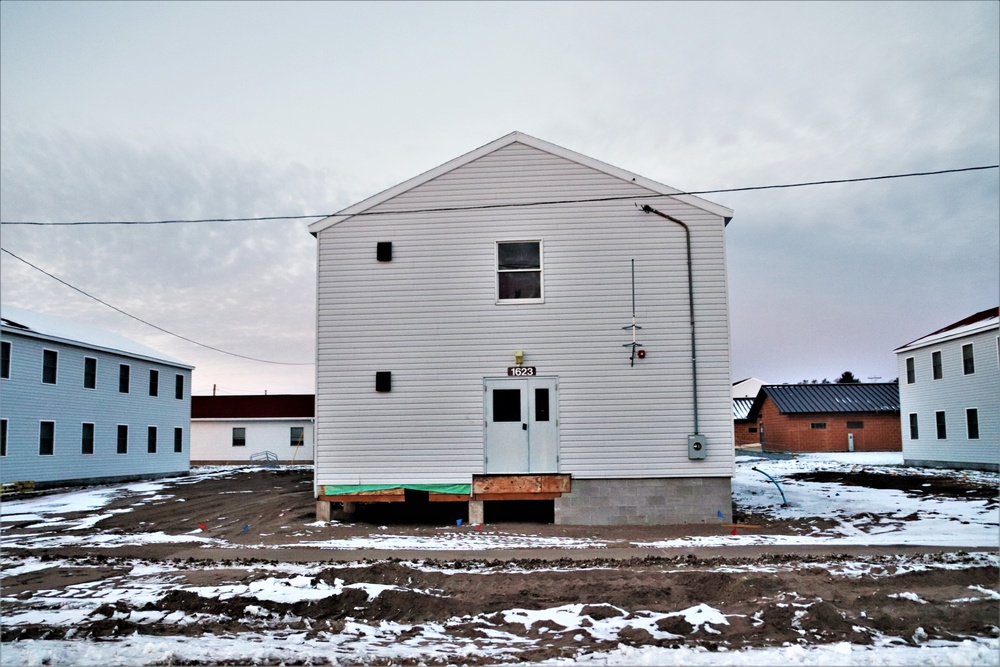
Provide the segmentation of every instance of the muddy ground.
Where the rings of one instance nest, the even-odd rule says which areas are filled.
[[[367,560],[367,554],[309,548],[204,550],[178,544],[56,549],[4,550],[4,556],[61,560],[61,568],[30,572],[3,579],[7,613],[31,606],[32,598],[76,584],[126,576],[140,562],[170,564],[176,571],[176,589],[154,603],[102,605],[70,633],[77,638],[112,638],[135,634],[172,635],[228,634],[253,631],[337,632],[348,619],[446,625],[449,635],[490,643],[498,630],[526,639],[516,657],[530,661],[614,648],[617,644],[678,646],[696,644],[711,649],[847,641],[864,645],[886,635],[904,642],[998,636],[1000,605],[988,592],[997,590],[998,568],[980,554],[923,552],[903,559],[886,549],[839,556],[835,548],[819,555],[804,549],[760,549],[750,557],[718,548],[716,555],[630,549],[631,543],[695,534],[716,535],[732,527],[715,525],[668,527],[568,527],[537,523],[484,525],[486,531],[529,532],[534,535],[596,538],[621,549],[603,549],[614,557],[552,549],[540,558],[537,550],[523,553],[451,552],[445,557],[420,552],[396,554],[396,558]],[[172,485],[162,500],[148,501],[102,520],[96,528],[105,533],[192,533],[224,539],[234,545],[285,545],[305,540],[382,533],[426,535],[471,529],[455,523],[465,515],[463,506],[425,505],[388,524],[383,509],[350,524],[315,526],[310,471],[278,469]],[[279,559],[323,563],[314,579],[317,584],[356,583],[393,585],[371,600],[365,590],[346,588],[337,596],[291,604],[244,597],[206,598],[180,588],[249,582],[268,575],[255,565]],[[591,619],[654,617],[657,636],[630,623],[614,638],[602,638],[543,621],[527,625],[506,621],[501,611],[547,609],[569,604],[586,604],[583,614]],[[785,535],[811,529],[819,519],[777,523],[736,509],[735,515],[746,531]],[[2,641],[64,638],[69,628],[42,623],[2,629]],[[694,627],[679,616],[660,616],[705,603],[727,615],[728,624]],[[136,612],[156,610],[198,614],[201,622],[185,625],[131,621]],[[996,492],[942,477],[942,494],[967,495]],[[936,482],[930,476],[907,478],[912,493],[929,493]],[[905,482],[867,479],[861,472],[857,478],[835,481],[872,485]],[[129,508],[129,498],[109,504],[107,510]],[[4,531],[10,536],[29,529],[27,524]],[[961,567],[942,569],[932,566],[945,560]],[[860,561],[862,574],[842,572]],[[489,657],[469,657],[468,663],[492,661]]]

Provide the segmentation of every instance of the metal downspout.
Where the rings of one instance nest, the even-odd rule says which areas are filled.
[[[646,213],[653,213],[663,218],[682,226],[685,232],[686,237],[687,267],[689,302],[690,336],[691,340],[692,382],[693,396],[694,424],[694,434],[699,435],[698,386],[697,363],[695,324],[693,293],[692,255],[690,230],[686,224],[678,219],[653,208],[648,205],[643,205],[640,209]]]

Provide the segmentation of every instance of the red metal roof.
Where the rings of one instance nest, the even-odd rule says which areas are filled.
[[[274,395],[197,396],[191,396],[192,419],[227,419],[282,418],[314,418],[315,395]]]
[[[897,349],[903,349],[923,339],[950,331],[951,330],[966,326],[998,316],[1000,312],[1000,307],[993,307],[977,313],[925,335],[902,346]]]

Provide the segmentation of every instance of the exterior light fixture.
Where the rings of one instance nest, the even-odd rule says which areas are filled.
[[[521,366],[524,361],[524,352],[521,350],[516,350],[514,353],[514,358],[516,366]]]

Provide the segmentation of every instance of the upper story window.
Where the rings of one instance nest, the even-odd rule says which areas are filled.
[[[501,241],[496,243],[497,286],[497,303],[539,303],[543,301],[542,254],[542,241]]]
[[[149,374],[149,394],[152,398],[158,396],[159,376],[158,370],[154,369],[150,369]]]
[[[184,376],[181,374],[177,374],[175,377],[175,398],[181,401],[184,397]]]
[[[975,373],[974,352],[973,343],[962,345],[963,373],[967,375]]]
[[[85,357],[84,362],[84,374],[83,387],[89,389],[96,389],[97,364],[97,358]]]
[[[6,379],[10,378],[11,348],[11,343],[7,341],[3,341],[0,345],[0,366],[0,378]]]
[[[48,384],[56,384],[57,380],[58,352],[51,350],[43,350],[43,357],[42,382]]]
[[[932,375],[934,380],[942,379],[943,375],[942,355],[941,351],[934,351],[932,354]]]
[[[907,357],[905,361],[906,369],[906,381],[909,385],[915,382],[915,362],[913,357]]]
[[[129,393],[130,375],[130,366],[121,363],[119,374],[119,393]]]

